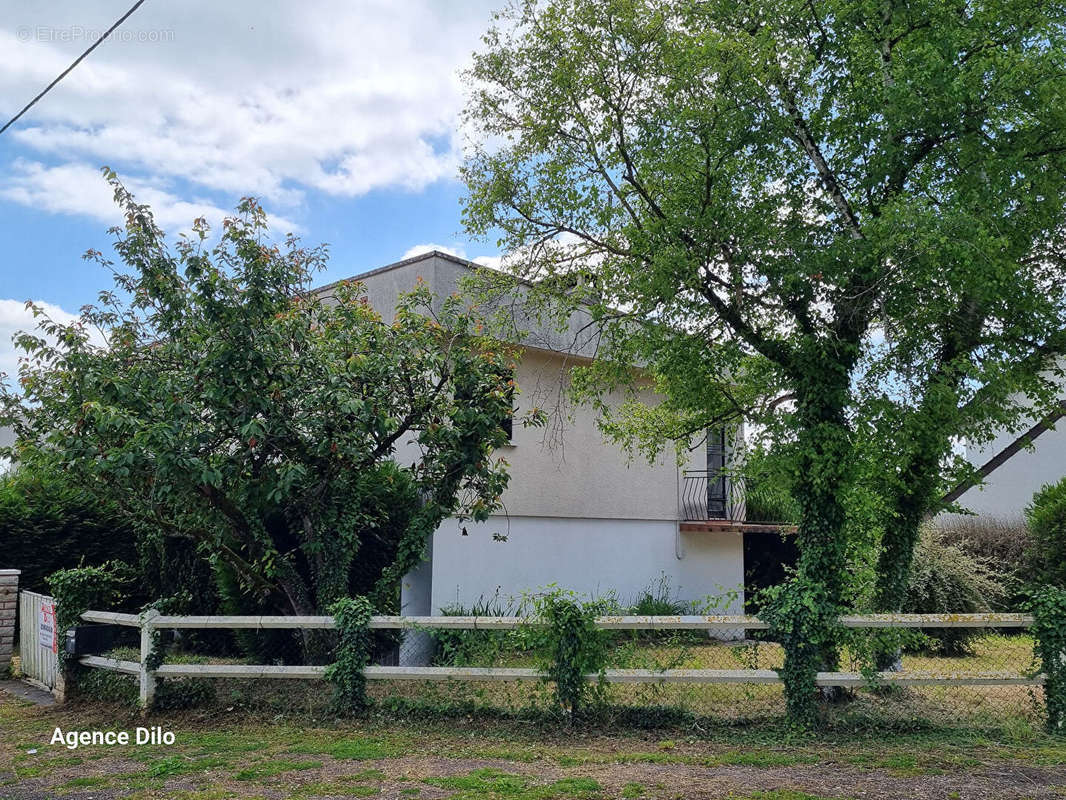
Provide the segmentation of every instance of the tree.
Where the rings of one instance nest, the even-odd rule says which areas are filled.
[[[455,297],[437,303],[423,286],[401,300],[391,323],[372,310],[357,282],[334,286],[327,298],[308,290],[311,277],[327,258],[324,248],[302,249],[291,235],[283,246],[268,243],[264,211],[250,198],[241,202],[238,216],[226,220],[214,247],[203,219],[169,248],[148,207],[141,205],[107,172],[127,225],[114,231],[122,272],[97,251],[86,257],[116,271],[117,292],[106,292],[70,326],[43,319],[40,335],[20,334],[16,342],[27,353],[20,368],[21,394],[7,388],[2,395],[7,418],[19,436],[12,455],[22,461],[45,449],[89,486],[96,485],[142,526],[193,539],[232,589],[294,614],[317,614],[352,591],[364,592],[383,610],[397,607],[399,579],[421,559],[426,539],[449,515],[486,519],[508,481],[505,465],[492,451],[506,440],[499,423],[511,410],[510,357],[498,343],[481,336]],[[102,347],[91,343],[92,328],[107,339]]]
[[[497,233],[520,275],[535,282],[544,296],[580,298],[601,327],[600,360],[577,386],[594,395],[607,379],[624,379],[626,365],[642,361],[656,374],[667,401],[653,414],[629,404],[611,424],[659,442],[742,416],[765,425],[789,450],[793,494],[800,507],[798,571],[767,611],[786,648],[785,682],[790,713],[803,724],[814,719],[817,671],[837,664],[835,619],[845,599],[848,543],[845,498],[862,473],[853,457],[857,430],[876,430],[882,442],[931,430],[921,443],[887,465],[901,480],[885,483],[897,515],[928,506],[946,444],[963,423],[951,406],[982,378],[996,380],[1051,342],[1064,323],[1060,252],[1066,160],[1062,4],[1027,0],[894,2],[890,0],[755,1],[527,0],[502,12],[471,68],[467,124],[479,137],[462,171],[469,190],[464,221],[473,234]],[[916,531],[907,516],[899,541],[888,536],[884,569],[906,568]],[[1015,413],[1000,382],[985,393],[997,404],[983,423]]]

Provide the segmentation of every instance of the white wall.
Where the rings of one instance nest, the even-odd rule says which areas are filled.
[[[495,517],[483,524],[461,524],[449,520],[434,535],[432,571],[432,606],[435,614],[443,607],[458,604],[468,607],[483,597],[519,598],[524,591],[534,591],[552,583],[588,596],[601,596],[613,592],[622,604],[632,603],[643,590],[653,587],[664,575],[679,599],[692,602],[733,590],[739,592],[734,604],[718,613],[743,613],[743,547],[741,534],[682,534],[679,548],[676,521],[515,517]],[[507,536],[506,541],[494,541],[493,533]]]
[[[586,405],[553,412],[568,365],[563,355],[526,349],[516,371],[515,380],[519,390],[512,446],[503,448],[497,453],[508,461],[511,480],[502,500],[508,516],[649,520],[676,520],[678,516],[678,490],[679,472],[673,453],[666,453],[652,465],[639,456],[630,462],[617,444],[605,439],[597,425],[597,412]],[[534,406],[548,409],[552,417],[549,428],[524,428],[516,422]],[[693,468],[705,468],[705,457],[701,448],[691,454]],[[607,401],[617,403],[620,396]]]
[[[1033,494],[1046,484],[1058,482],[1066,475],[1066,418],[1060,420],[1056,429],[1046,431],[1036,439],[1033,451],[1021,450],[990,475],[984,486],[971,489],[960,498],[959,503],[983,518],[1016,522],[1024,519],[1024,509],[1031,502]],[[966,458],[976,466],[980,466],[1016,439],[1021,433],[1004,433],[991,443],[981,448],[968,448]],[[941,515],[943,520],[950,520],[954,515]]]

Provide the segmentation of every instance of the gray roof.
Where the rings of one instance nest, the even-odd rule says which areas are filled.
[[[463,280],[479,276],[499,288],[494,292],[479,293],[476,304],[479,312],[487,322],[493,322],[501,337],[526,347],[588,358],[595,357],[597,335],[590,313],[580,309],[570,312],[565,320],[549,319],[527,300],[529,283],[508,274],[444,252],[433,250],[326,285],[314,291],[328,300],[333,288],[342,283],[353,280],[363,283],[371,306],[385,317],[394,310],[400,294],[412,290],[420,277],[438,300],[454,294],[468,294]],[[472,296],[469,304],[475,304]]]

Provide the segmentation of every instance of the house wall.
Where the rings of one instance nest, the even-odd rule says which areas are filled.
[[[1018,522],[1024,521],[1024,510],[1031,501],[1034,493],[1047,484],[1057,482],[1066,476],[1066,418],[1060,419],[1056,429],[1046,431],[1035,440],[1033,449],[1019,451],[991,474],[983,486],[972,488],[962,495],[958,503],[984,519]],[[966,459],[976,466],[982,465],[1016,439],[1021,434],[1004,432],[988,445],[979,448],[967,447]],[[939,521],[950,523],[955,515],[943,514]]]
[[[503,448],[499,454],[509,462],[511,481],[502,501],[509,516],[676,521],[680,474],[673,452],[664,454],[652,465],[639,456],[630,461],[618,445],[605,439],[598,427],[596,411],[587,406],[555,407],[563,398],[561,392],[570,365],[563,354],[525,350],[514,376],[519,391],[512,446]],[[518,422],[534,405],[546,409],[550,418],[547,428],[523,427]],[[699,447],[690,454],[685,468],[702,468],[703,452]],[[620,395],[608,396],[608,403],[620,403]]]
[[[481,599],[497,597],[504,603],[552,584],[589,596],[613,595],[626,604],[665,578],[678,599],[692,601],[737,591],[733,604],[719,608],[720,613],[743,612],[743,542],[741,534],[678,533],[679,495],[683,469],[706,469],[706,454],[702,444],[687,454],[681,467],[671,452],[651,464],[638,457],[631,462],[617,445],[602,437],[593,408],[568,405],[563,392],[571,366],[585,362],[596,350],[580,313],[575,313],[560,330],[524,319],[520,301],[516,307],[520,359],[515,372],[517,412],[511,444],[496,452],[509,462],[510,483],[502,498],[503,511],[480,525],[448,520],[435,532],[427,562],[403,578],[401,605],[406,615],[435,614],[455,604],[469,607]],[[408,291],[420,276],[438,298],[454,293],[469,267],[434,254],[360,276],[372,305],[388,319],[399,292]],[[413,636],[401,652],[402,663],[422,663],[427,655],[425,637]],[[551,419],[547,428],[522,427],[520,420],[535,406],[545,410]],[[418,446],[409,439],[398,446],[396,456],[402,463],[419,459]],[[620,393],[607,400],[620,403]],[[649,385],[647,400],[655,400]]]
[[[653,589],[665,577],[678,599],[691,602],[737,590],[736,601],[716,613],[743,613],[743,542],[741,534],[683,534],[678,538],[676,520],[658,520],[542,517],[494,517],[482,524],[444,523],[433,538],[432,611],[459,604],[468,608],[480,599],[499,598],[505,603],[553,583],[590,598],[613,594],[622,604],[632,603],[645,589]],[[506,541],[494,540],[494,533],[506,536]]]

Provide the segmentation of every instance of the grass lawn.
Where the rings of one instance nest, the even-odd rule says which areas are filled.
[[[122,705],[78,703],[62,708],[42,709],[0,694],[0,798],[15,800],[51,798],[177,798],[181,800],[223,800],[227,798],[490,798],[521,800],[636,798],[733,798],[737,800],[819,800],[823,798],[1029,798],[1066,796],[1066,738],[1053,738],[1022,724],[977,733],[958,728],[905,733],[872,730],[801,736],[773,724],[708,726],[692,723],[649,730],[466,716],[414,718],[381,713],[364,719],[336,720],[318,714],[250,712],[240,709],[157,714],[145,722]],[[54,731],[133,730],[139,725],[155,725],[175,733],[174,745],[86,746],[73,750],[49,743]]]

